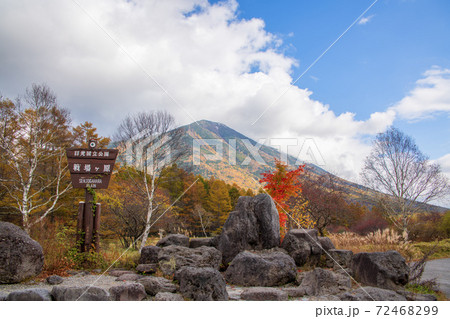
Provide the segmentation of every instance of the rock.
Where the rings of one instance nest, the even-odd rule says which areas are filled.
[[[30,288],[32,289],[19,290],[11,292],[6,298],[6,301],[51,301],[52,297],[49,291],[45,289],[41,288]]]
[[[156,272],[158,267],[158,264],[140,264],[136,267],[136,271],[139,273],[144,274],[152,274]]]
[[[0,222],[0,284],[7,284],[18,283],[40,274],[43,268],[44,260],[43,250],[40,244],[29,237],[27,233],[17,226],[7,222]]]
[[[56,275],[52,275],[46,278],[46,282],[51,285],[56,285],[60,284],[64,281],[63,277]]]
[[[399,290],[395,292],[405,297],[408,301],[437,301],[437,297],[435,295],[429,294],[423,294],[415,293],[410,291],[404,290]]]
[[[159,277],[147,276],[142,278],[137,282],[143,285],[147,294],[151,296],[155,296],[157,293],[162,292],[176,292],[177,288],[177,286],[171,281],[165,278]]]
[[[317,268],[313,270],[305,273],[299,287],[300,289],[304,289],[305,293],[311,296],[326,295],[332,295],[344,292],[351,288],[351,281],[349,277],[334,273],[332,271],[320,268]]]
[[[108,273],[110,276],[119,277],[125,274],[135,274],[135,272],[134,271],[118,269],[112,269],[114,270],[110,270]]]
[[[297,287],[290,287],[286,288],[283,288],[282,290],[287,293],[289,297],[293,297],[295,298],[302,297],[305,295],[306,295],[305,289]]]
[[[143,277],[144,276],[134,273],[126,273],[116,278],[116,281],[136,281]]]
[[[209,268],[183,267],[174,275],[180,284],[180,293],[186,298],[197,301],[224,301],[228,300],[228,295],[225,281],[217,269]]]
[[[222,232],[218,240],[217,248],[222,252],[223,258],[223,263],[225,266],[232,261],[234,257],[244,250],[255,250],[270,249],[279,246],[280,241],[279,222],[279,215],[274,203],[270,196],[266,194],[260,194],[254,197],[250,197],[244,196],[239,198],[234,211],[230,213],[222,229]]]
[[[225,277],[228,283],[243,286],[255,286],[268,287],[284,285],[290,282],[294,282],[296,278],[296,269],[294,261],[289,255],[281,251],[272,251],[250,252],[246,251],[238,254],[231,263],[225,273]]]
[[[158,255],[161,248],[156,246],[144,246],[141,251],[141,255],[139,260],[139,264],[154,264],[158,263]]]
[[[356,280],[366,285],[374,286],[387,289],[396,290],[407,284],[409,275],[409,268],[406,263],[404,258],[396,251],[391,250],[386,252],[363,253],[359,253],[353,256],[352,261],[352,269]]]
[[[158,256],[159,260],[159,266],[162,272],[166,275],[171,275],[173,274],[182,267],[186,266],[199,267],[209,267],[218,269],[221,263],[222,257],[221,253],[216,248],[203,246],[196,248],[190,248],[179,246],[169,246],[161,249],[161,250]]]
[[[243,291],[241,295],[241,300],[256,301],[284,301],[288,300],[288,295],[285,291],[278,289],[274,288],[262,287],[251,287],[253,288],[248,288]]]
[[[415,294],[413,298],[409,299],[407,298],[408,300],[415,301],[437,301],[437,297],[435,295],[429,294]]]
[[[187,247],[189,247],[189,237],[186,236],[181,234],[172,234],[163,238],[157,242],[156,246],[161,247],[166,247],[172,245]]]
[[[116,301],[140,301],[144,299],[147,295],[144,287],[141,283],[128,282],[121,285],[112,287],[108,290],[111,296],[111,300]]]
[[[326,266],[330,268],[337,269],[335,270],[340,269],[342,270],[342,268],[346,269],[346,268],[350,267],[353,255],[353,252],[349,250],[330,249],[328,252],[329,255],[326,255]],[[329,257],[331,256],[332,258]]]
[[[313,296],[308,299],[310,301],[340,301],[339,297],[335,295],[324,295],[322,296]]]
[[[72,287],[54,286],[51,292],[51,294],[56,301],[106,301],[110,300],[110,296],[108,292],[101,288],[92,286],[78,287]]]
[[[333,243],[329,237],[318,237],[318,240],[323,249],[326,249],[324,250],[328,251],[332,249],[336,249]]]
[[[233,301],[237,301],[241,300],[241,296],[240,298],[242,291],[246,288],[242,288],[240,287],[227,285],[227,291],[229,299],[229,300]]]
[[[66,271],[68,275],[73,276],[78,274],[80,272],[76,270],[69,270],[67,271]]]
[[[339,268],[335,269],[337,270],[333,270],[337,273],[345,276],[351,276],[353,277],[354,273],[353,275],[353,270],[349,268],[343,268],[345,269]]]
[[[306,264],[313,266],[317,265],[320,260],[320,257],[322,253],[322,247],[320,244],[318,237],[318,233],[316,229],[291,229],[284,238],[282,243],[281,248],[285,249],[294,260],[297,266],[302,266]]]
[[[373,287],[367,286],[369,287],[363,287],[347,292],[337,295],[341,301],[406,301],[405,297],[401,295],[396,293],[395,291],[389,290]]]
[[[184,301],[183,297],[179,294],[172,293],[168,292],[160,292],[158,293],[157,293],[154,300],[157,301]]]
[[[1,292],[0,293],[0,301],[6,301],[6,299],[8,295],[7,293]]]
[[[191,238],[189,244],[189,248],[197,248],[202,246],[215,247],[217,243],[217,237],[211,237],[209,238]]]

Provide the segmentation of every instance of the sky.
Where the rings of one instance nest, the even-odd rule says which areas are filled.
[[[370,151],[370,144],[376,134],[394,125],[415,139],[420,149],[441,165],[444,172],[450,176],[450,2],[445,0],[351,0],[343,1],[255,0],[217,1],[197,0],[145,1],[105,0],[92,1],[82,0],[47,1],[41,0],[7,0],[0,3],[0,94],[13,99],[34,83],[46,83],[57,94],[60,105],[70,110],[74,125],[88,120],[97,127],[102,135],[112,135],[123,117],[140,111],[164,109],[173,114],[178,124],[182,125],[204,119],[221,122],[254,139],[269,141],[282,138],[297,141],[298,146],[288,148],[292,156],[301,153],[305,140],[313,141],[322,158],[322,168],[358,183],[363,160]]]

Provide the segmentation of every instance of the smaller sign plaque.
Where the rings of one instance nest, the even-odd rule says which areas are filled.
[[[95,175],[91,174],[87,175],[83,174],[72,174],[71,177],[72,184],[74,188],[87,188],[89,187],[93,189],[105,189],[108,187],[111,176],[112,175],[100,175],[102,174]]]

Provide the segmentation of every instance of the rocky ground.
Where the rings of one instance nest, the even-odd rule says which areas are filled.
[[[409,278],[409,268],[402,256],[396,251],[354,254],[348,250],[337,250],[329,238],[319,237],[316,229],[293,229],[288,232],[280,245],[280,228],[277,209],[269,195],[261,194],[254,197],[239,197],[235,212],[231,212],[218,237],[203,239],[192,239],[180,234],[172,234],[160,240],[156,245],[142,248],[139,264],[134,270],[113,269],[106,274],[72,271],[70,277],[49,276],[44,282],[35,282],[28,280],[42,271],[43,257],[42,248],[18,227],[8,223],[0,223],[0,256],[11,256],[0,260],[0,300],[85,301],[138,301],[142,300],[173,301],[191,300],[200,301],[252,300],[259,301],[315,300],[326,301],[377,301],[436,300],[435,296],[408,293],[404,288]]]

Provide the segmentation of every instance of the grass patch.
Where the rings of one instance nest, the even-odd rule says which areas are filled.
[[[405,287],[406,290],[417,294],[430,294],[436,296],[437,300],[440,301],[448,301],[448,299],[445,294],[437,289],[436,284],[434,281],[424,281],[426,282],[422,282],[419,284],[407,284]]]
[[[435,259],[450,258],[450,239],[446,239],[440,240],[434,250],[433,254],[430,255],[429,259]],[[417,243],[413,243],[412,246],[423,253],[425,253],[431,249],[433,248],[436,243],[437,242],[419,242]]]

